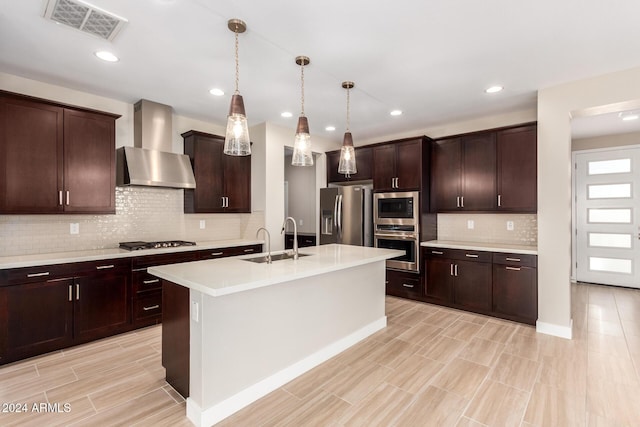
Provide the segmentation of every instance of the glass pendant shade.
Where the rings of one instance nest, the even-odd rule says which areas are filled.
[[[343,143],[340,154],[339,164],[338,169],[338,173],[348,175],[357,173],[355,151],[354,149],[352,136],[351,132],[345,132]]]
[[[292,166],[313,166],[313,157],[311,149],[311,145],[308,121],[305,116],[299,116],[297,130],[295,136],[292,160]]]
[[[235,93],[232,97],[231,106],[229,112],[225,137],[224,154],[235,156],[246,156],[251,155],[251,147],[247,121],[242,96]]]

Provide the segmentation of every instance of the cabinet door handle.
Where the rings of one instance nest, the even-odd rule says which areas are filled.
[[[454,276],[454,265],[452,264],[450,264],[450,275],[453,276]]]
[[[61,206],[63,205],[63,191],[61,190],[58,192],[59,194],[58,196],[59,206]]]
[[[461,196],[460,199],[460,207],[463,208],[464,208],[464,196]]]
[[[210,254],[212,255],[210,256],[220,256],[224,254],[224,252],[214,252]]]
[[[66,192],[66,205],[69,206],[70,204],[70,192],[68,189]]]
[[[144,279],[143,284],[147,285],[145,284],[150,284],[157,283],[161,280],[158,279],[154,279],[150,280],[145,280]]]
[[[522,260],[519,258],[512,258],[508,257],[504,259],[507,261],[519,262]]]
[[[27,276],[28,278],[39,277],[47,276],[51,273],[47,272],[41,272],[39,273],[33,273],[27,274]]]
[[[416,285],[404,283],[403,282],[402,286],[408,288],[412,288]]]
[[[72,285],[69,285],[69,288],[68,299],[70,303],[73,299],[73,289]]]
[[[498,195],[497,198],[497,203],[498,207],[501,207],[501,195]]]
[[[477,258],[480,256],[476,254],[465,254],[466,257],[473,258]]]
[[[456,276],[457,278],[458,274],[458,266],[457,263],[454,267],[454,276]]]
[[[456,204],[457,208],[460,208],[460,196],[457,196],[456,200]]]
[[[434,254],[439,255],[443,255],[443,252],[442,251],[438,251],[432,250],[431,253]]]
[[[114,265],[112,264],[108,265],[106,265],[96,266],[96,269],[99,270],[109,269],[114,268]]]
[[[254,252],[254,249],[244,249],[245,254],[246,253],[249,253]]]
[[[143,310],[146,311],[152,310],[156,309],[160,307],[158,304],[155,305],[147,307],[143,307]]]
[[[80,298],[80,285],[78,284],[76,284],[76,300],[79,300]]]
[[[507,269],[505,270],[519,271],[522,269],[519,267],[507,267],[509,266],[505,267]]]

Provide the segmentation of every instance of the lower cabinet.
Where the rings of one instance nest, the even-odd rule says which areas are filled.
[[[386,294],[413,299],[419,299],[423,293],[420,284],[420,274],[416,273],[387,269],[386,272]]]
[[[297,237],[298,247],[300,248],[305,247],[316,246],[316,235],[312,234],[298,234]],[[285,233],[285,249],[288,250],[293,248],[294,239],[294,235],[291,233]]]
[[[13,269],[8,272],[8,278],[0,287],[0,364],[14,361],[130,330],[130,311],[129,288],[130,261],[119,261],[110,262],[92,262]]]
[[[424,270],[423,283],[424,301],[494,316],[534,325],[537,318],[537,256],[527,255],[460,250],[458,249],[424,248],[422,253]]]

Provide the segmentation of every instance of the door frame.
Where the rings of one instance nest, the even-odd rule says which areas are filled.
[[[577,235],[578,231],[577,226],[577,191],[576,168],[577,163],[576,156],[578,154],[585,154],[620,150],[621,149],[640,149],[640,144],[636,144],[632,145],[625,145],[609,147],[572,151],[571,157],[572,159],[571,178],[571,218],[572,222],[571,231],[571,283],[577,283],[577,277],[576,264],[577,262]]]

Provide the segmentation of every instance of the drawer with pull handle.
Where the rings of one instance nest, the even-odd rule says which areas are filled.
[[[139,295],[138,297],[134,299],[134,304],[133,311],[134,321],[138,321],[144,319],[156,317],[161,317],[162,309],[162,294],[160,290]]]
[[[493,253],[493,263],[515,267],[537,267],[537,255],[524,254],[502,253]]]
[[[133,293],[145,292],[156,289],[161,289],[162,285],[161,279],[146,272],[146,270],[141,271],[135,271],[132,273],[132,277]]]
[[[386,293],[390,295],[409,297],[413,296],[414,297],[421,295],[422,291],[420,277],[420,275],[418,274],[387,269],[386,274]]]
[[[56,265],[50,265],[9,269],[3,270],[0,276],[0,286],[5,285],[9,285],[47,281],[60,279],[71,278],[75,276],[76,271],[73,267],[74,264],[58,264]]]
[[[485,262],[492,262],[492,253],[484,251],[468,250],[456,249],[454,250],[450,250],[449,254],[451,259],[458,260],[470,261]]]

